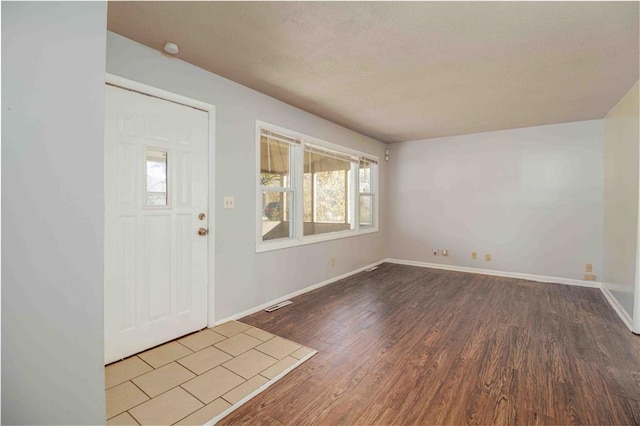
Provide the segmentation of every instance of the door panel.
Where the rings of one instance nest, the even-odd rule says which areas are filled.
[[[143,285],[147,292],[148,310],[149,308],[148,318],[151,322],[168,317],[171,313],[171,308],[172,260],[171,233],[172,235],[171,217],[168,213],[144,218],[144,254],[144,266]]]
[[[105,159],[105,359],[108,363],[207,326],[207,276],[208,248],[207,237],[198,235],[198,228],[208,228],[208,113],[196,109],[111,86],[106,86]],[[199,213],[205,213],[205,220],[198,219]]]

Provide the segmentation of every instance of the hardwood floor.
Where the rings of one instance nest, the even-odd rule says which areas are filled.
[[[273,386],[224,419],[219,424],[556,424],[640,424],[640,337],[631,334],[610,307],[599,290],[594,289],[389,264],[383,264],[375,272],[365,272],[295,298],[294,304],[272,313],[260,312],[240,320],[318,350],[318,354]]]

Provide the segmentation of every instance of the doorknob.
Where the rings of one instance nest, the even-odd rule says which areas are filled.
[[[198,229],[198,233],[200,236],[204,236],[208,234],[208,229],[204,228],[202,228],[202,227]]]

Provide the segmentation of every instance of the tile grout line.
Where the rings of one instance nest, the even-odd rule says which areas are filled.
[[[208,403],[202,400],[192,393],[187,389],[182,386],[183,385],[188,382],[186,382],[176,386],[179,387],[202,403],[205,405],[203,406],[205,406],[212,402],[214,401],[212,401]],[[202,408],[201,406],[198,410],[201,408]],[[193,412],[189,414],[189,415],[193,413]],[[198,375],[197,377],[199,377]],[[192,378],[191,380],[193,380]],[[185,417],[187,417],[186,415]],[[215,399],[214,400],[215,402]]]
[[[153,370],[155,370],[155,368],[148,363],[143,359],[138,356],[140,354],[135,354],[137,355],[133,355],[137,358],[152,369]],[[135,376],[138,377],[140,376]]]
[[[116,384],[107,388],[105,388],[105,392],[110,389],[123,384],[134,379],[142,376],[156,370],[156,368],[155,368],[146,362],[136,354],[119,361],[110,364],[108,365],[112,365],[135,357],[141,361],[146,365],[151,368],[151,371],[147,371],[145,372],[132,377],[122,382]],[[105,370],[106,368],[108,366],[105,366]]]
[[[183,359],[187,357],[183,357],[173,362],[176,362],[189,371],[196,375],[196,377],[200,376],[213,369],[221,365],[222,363],[216,365],[206,370],[201,373],[198,373],[190,369],[185,365],[179,362],[182,358]],[[194,354],[186,355],[189,356],[198,353],[212,347],[215,349],[219,350],[225,354],[232,356],[232,359],[222,362],[227,362],[232,360],[234,358],[233,355],[227,353],[216,347],[212,345],[210,345],[200,350],[193,353]]]
[[[220,396],[221,399],[227,402],[228,402],[232,407],[234,403],[224,398],[224,396]],[[225,395],[233,390],[232,388],[231,390],[230,390],[226,393],[225,394]]]
[[[172,340],[177,344],[191,352],[183,356],[177,358],[156,368],[150,364],[137,354],[114,363],[121,362],[126,359],[135,357],[151,369],[151,370],[129,378],[128,380],[105,389],[105,392],[112,388],[129,382],[144,395],[148,399],[110,417],[109,420],[126,413],[138,424],[141,424],[130,411],[140,406],[152,401],[173,390],[179,388],[204,405],[184,416],[180,421],[212,403],[217,399],[229,404],[233,407],[235,404],[227,400],[221,395],[208,403],[202,400],[192,393],[187,390],[183,385],[218,367],[220,367],[226,371],[237,376],[242,379],[243,382],[226,391],[224,395],[228,394],[249,381],[257,377],[267,380],[266,385],[275,379],[266,377],[260,374],[282,360],[267,353],[255,348],[274,339],[279,336],[253,326],[249,326],[249,328],[244,330],[229,337],[216,332],[211,328],[206,328],[190,334],[195,334],[205,330],[209,330],[223,337],[225,339],[204,347],[196,351],[178,341],[182,337]],[[193,377],[153,397],[152,397],[132,380],[154,372],[173,363],[181,367],[195,375]],[[274,363],[247,379],[231,370],[223,365],[253,350],[272,359]],[[231,357],[231,358],[198,374],[179,362],[185,358],[212,347]],[[261,342],[237,355],[229,353],[220,348],[216,347],[215,345],[236,336],[241,334]],[[264,340],[248,334],[245,332],[254,329],[271,335],[268,339]],[[297,349],[286,355],[283,359],[305,346],[287,339],[281,338],[299,346]],[[309,348],[311,351],[316,352],[314,349]],[[302,359],[297,359],[298,363]],[[163,345],[159,345],[155,348],[162,346]],[[156,349],[152,347],[150,350]],[[251,394],[256,391],[248,393]]]
[[[148,394],[139,386],[135,383],[134,384],[133,380],[129,380],[133,385],[146,395],[149,399],[150,400],[154,398],[152,397]],[[151,373],[150,371],[149,373]]]
[[[234,372],[228,368],[221,364],[219,365],[222,369],[223,368],[232,374],[242,378],[244,381],[243,383],[249,380],[238,374]],[[241,385],[242,384],[240,384],[235,387],[230,390],[232,390]],[[226,362],[233,361],[231,360],[230,360]]]
[[[178,339],[174,340],[172,340],[181,346],[185,348],[193,353],[197,352],[195,351],[194,351],[185,345],[181,343],[180,343]],[[178,338],[181,339],[185,337],[185,336]],[[169,341],[168,343],[170,343]]]
[[[185,389],[181,387],[183,383],[182,384],[175,386],[170,389],[169,389],[154,397],[140,403],[126,410],[126,412],[128,412],[142,405],[160,397],[161,396],[179,387],[183,390],[191,395],[206,406],[207,404],[200,400]],[[135,418],[132,413],[129,413],[131,416]],[[200,409],[201,407],[197,408],[194,412]],[[111,419],[117,416],[117,415],[110,418]],[[119,415],[123,413],[119,413],[118,415]]]
[[[272,355],[271,355],[256,348],[253,349],[260,353],[269,357],[276,360],[276,362],[280,361],[281,360],[277,358]]]
[[[232,354],[228,352],[221,348],[218,348],[216,345],[223,342],[223,341],[219,342],[215,343],[217,344],[211,345],[213,346],[227,354],[235,358],[238,357],[243,354],[250,351],[251,349],[255,349],[258,350],[256,348],[264,343],[268,342],[266,341],[261,341],[261,343],[246,350],[237,355]],[[244,335],[258,340],[261,340],[249,335]],[[242,332],[231,337],[234,337],[240,334],[245,334]],[[259,351],[263,354],[265,352]],[[264,354],[267,355],[269,354]]]
[[[196,375],[197,376],[193,378],[200,377],[199,376],[207,372],[216,367],[217,366],[212,367],[212,368],[205,371],[199,374],[196,372],[192,370],[188,367],[180,363],[178,362],[180,361],[176,361],[177,363],[186,369],[190,372]],[[191,380],[194,378],[191,379],[189,380]]]
[[[207,406],[209,404],[205,404],[204,406],[188,414],[182,418],[171,424],[174,425],[179,423],[188,417],[192,415],[199,410]]]
[[[133,415],[128,410],[118,415],[118,416],[127,413],[128,414],[129,414],[136,424],[136,425],[140,426],[141,425]],[[116,417],[118,417],[116,416],[115,416],[110,419],[112,419]],[[134,408],[133,406],[132,408]]]
[[[144,394],[144,395],[148,397],[148,399],[137,404],[127,409],[126,410],[116,414],[107,419],[108,420],[109,420],[133,409],[143,404],[152,400],[154,398],[152,398],[147,394],[139,387],[134,383],[130,380],[126,381],[128,382],[123,382],[122,384],[129,382]],[[135,418],[133,414],[129,413],[131,416]]]
[[[263,343],[265,343],[275,338],[276,336],[271,333],[268,333],[272,336],[266,340],[263,340],[257,337],[247,334],[246,331],[244,331],[240,333],[245,335],[259,340]]]

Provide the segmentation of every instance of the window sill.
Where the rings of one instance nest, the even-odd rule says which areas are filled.
[[[378,232],[378,227],[366,227],[361,229],[358,231],[349,231],[335,232],[311,236],[304,237],[301,239],[296,239],[292,238],[288,239],[280,239],[266,242],[259,240],[256,245],[256,253],[264,252],[312,244],[334,240],[359,236]]]

